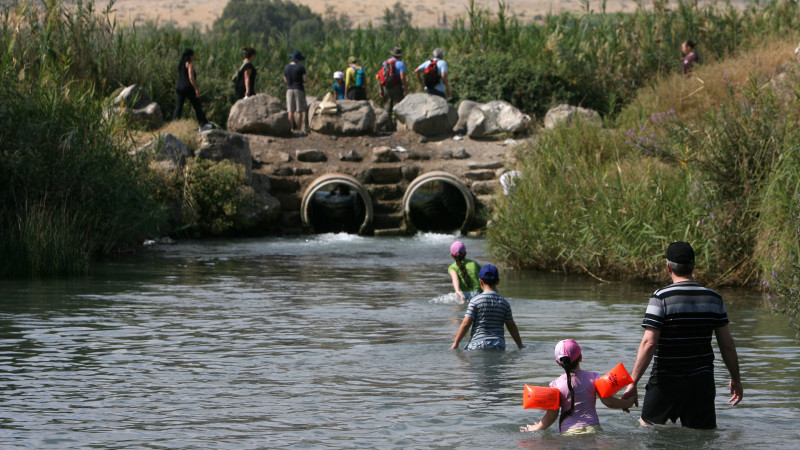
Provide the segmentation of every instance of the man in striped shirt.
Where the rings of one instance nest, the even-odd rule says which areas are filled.
[[[685,242],[673,242],[666,251],[667,268],[672,280],[672,284],[655,292],[650,299],[642,325],[645,329],[632,374],[634,381],[623,394],[622,399],[634,397],[638,406],[637,385],[654,356],[654,363],[647,385],[640,421],[643,425],[664,424],[668,420],[681,420],[681,425],[689,428],[710,429],[717,428],[714,404],[715,390],[713,368],[714,355],[711,343],[712,332],[716,337],[721,355],[731,377],[729,385],[732,396],[729,401],[734,406],[741,401],[743,394],[736,349],[729,330],[727,315],[721,295],[693,281],[695,255],[691,245]]]

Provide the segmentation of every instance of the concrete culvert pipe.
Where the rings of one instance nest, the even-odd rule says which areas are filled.
[[[337,173],[331,173],[317,178],[306,190],[302,198],[301,209],[301,216],[304,227],[314,233],[336,233],[343,232],[353,234],[368,234],[372,232],[373,210],[373,203],[368,191],[359,181],[350,176]]]
[[[449,233],[458,230],[464,233],[468,231],[474,217],[475,205],[473,196],[465,184],[457,177],[446,172],[436,171],[423,174],[412,181],[406,190],[403,200],[403,212],[408,228],[424,231]]]

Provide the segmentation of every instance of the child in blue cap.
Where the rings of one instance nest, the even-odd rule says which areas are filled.
[[[464,318],[450,349],[457,349],[460,342],[471,326],[471,337],[469,343],[465,346],[466,350],[486,349],[505,350],[504,326],[506,327],[520,350],[524,348],[518,329],[514,321],[509,303],[497,293],[496,287],[499,283],[499,273],[495,266],[489,264],[481,268],[478,276],[482,293],[470,299]]]

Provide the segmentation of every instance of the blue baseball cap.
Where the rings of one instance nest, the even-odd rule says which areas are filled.
[[[489,264],[482,267],[479,273],[478,278],[486,282],[495,282],[499,281],[499,276],[498,269],[493,265]]]

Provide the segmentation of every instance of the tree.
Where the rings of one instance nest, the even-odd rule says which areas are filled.
[[[395,2],[391,9],[385,7],[383,19],[384,23],[383,26],[391,29],[397,31],[404,29],[410,26],[411,22],[412,14],[406,11],[400,2]]]
[[[311,11],[309,7],[282,0],[230,0],[225,7],[221,15],[214,23],[214,28],[232,32],[245,32],[270,36],[283,35],[289,35],[295,25],[300,22],[304,23],[298,28],[306,30],[310,28],[311,21],[316,21],[320,29],[322,25],[322,17]]]

